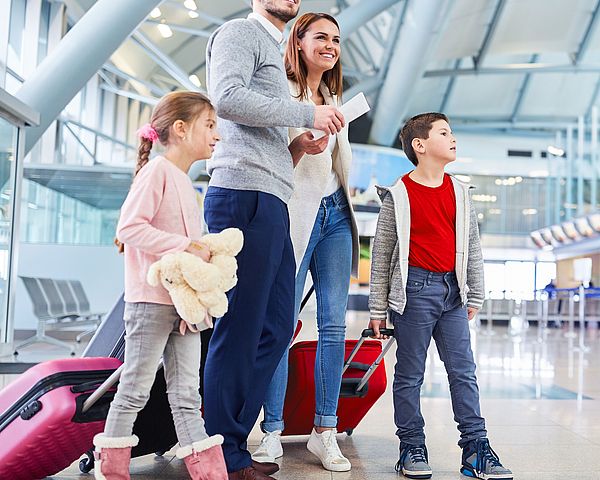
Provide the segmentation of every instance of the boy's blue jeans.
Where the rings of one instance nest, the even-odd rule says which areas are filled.
[[[459,445],[462,449],[469,441],[486,436],[485,422],[480,413],[479,393],[470,341],[470,335],[466,309],[461,303],[458,283],[454,272],[444,273],[433,272],[410,266],[406,286],[407,303],[403,315],[391,311],[397,350],[393,390],[396,433],[402,442],[414,445],[425,444],[424,422],[420,408],[420,392],[423,381],[428,347],[433,336],[441,359],[444,363],[448,377],[454,418],[461,434]]]
[[[315,366],[316,411],[313,425],[325,427],[337,427],[337,409],[345,349],[345,317],[352,264],[352,238],[350,212],[344,192],[340,189],[333,194],[322,199],[307,248],[296,277],[295,298],[295,325],[297,320],[307,274],[310,269],[316,293],[317,305],[317,325],[319,333]],[[271,432],[284,429],[283,412],[288,376],[288,352],[287,349],[269,385],[264,405],[264,420],[261,424],[262,431]]]

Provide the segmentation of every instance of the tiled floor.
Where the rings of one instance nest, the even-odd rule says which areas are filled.
[[[586,341],[590,349],[586,354],[574,350],[578,340],[568,340],[560,329],[549,329],[544,343],[538,343],[536,328],[531,328],[520,336],[509,336],[505,327],[496,327],[494,336],[486,336],[484,331],[473,331],[473,345],[477,360],[483,413],[486,418],[491,442],[504,464],[512,469],[519,480],[593,480],[600,480],[600,335],[596,329],[588,330]],[[351,437],[342,434],[338,436],[340,447],[354,465],[351,472],[333,474],[325,471],[305,448],[306,437],[285,437],[281,472],[275,475],[278,480],[355,479],[383,480],[397,478],[394,469],[398,446],[394,431],[390,384],[386,393],[369,413]],[[456,444],[458,433],[454,424],[443,365],[432,347],[423,389],[422,408],[426,419],[430,462],[437,480],[457,480],[463,478],[458,472],[460,452]],[[132,476],[134,480],[187,478],[183,464],[169,453],[163,457],[148,456],[132,461]],[[349,336],[356,337],[367,321],[364,314],[349,313]],[[63,352],[44,347],[36,354],[22,353],[20,361],[31,361]],[[53,479],[91,478],[80,474],[76,463]],[[308,321],[299,339],[308,339],[315,333],[313,322]],[[262,436],[256,427],[249,438],[254,449]],[[0,376],[0,386],[15,377]],[[387,367],[390,379],[393,362],[388,362]],[[388,359],[394,359],[391,351]]]

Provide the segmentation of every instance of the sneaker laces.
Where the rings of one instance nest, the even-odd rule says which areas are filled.
[[[263,437],[258,448],[254,455],[263,453],[267,456],[269,450],[273,443],[276,442],[281,433],[280,431],[276,431],[272,432],[267,432]]]
[[[488,439],[482,439],[477,442],[476,461],[475,469],[479,472],[486,472],[488,465],[493,468],[494,467],[502,467],[502,464],[500,463],[498,455],[494,452],[489,443]]]
[[[336,435],[337,431],[334,429],[325,431],[320,435],[323,445],[325,446],[327,457],[333,459],[345,459],[341,451],[337,442]]]
[[[409,456],[412,463],[428,463],[428,458],[426,446],[422,446],[407,446],[402,450],[400,458],[395,467],[396,472],[400,472],[401,469],[407,456]]]

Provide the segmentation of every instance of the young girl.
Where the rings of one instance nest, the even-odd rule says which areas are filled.
[[[94,438],[97,459],[95,474],[97,479],[128,480],[131,448],[137,445],[139,439],[131,433],[138,412],[146,405],[159,362],[163,358],[168,397],[180,446],[176,456],[184,460],[192,480],[227,480],[227,473],[221,448],[222,435],[207,436],[200,410],[201,400],[199,393],[200,334],[178,316],[168,292],[161,286],[152,287],[145,281],[149,266],[166,254],[187,251],[208,260],[210,255],[206,247],[198,241],[202,234],[200,213],[195,191],[187,173],[194,160],[211,158],[215,144],[219,140],[214,109],[205,95],[193,92],[174,92],[163,97],[154,110],[150,123],[139,131],[141,140],[133,184],[123,205],[117,231],[117,238],[125,247],[125,310],[124,317],[126,333],[125,365],[116,394],[109,411],[104,432]],[[157,140],[166,147],[164,154],[149,161],[150,149]]]

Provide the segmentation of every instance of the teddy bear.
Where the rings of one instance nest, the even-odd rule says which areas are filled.
[[[210,262],[206,262],[199,257],[187,252],[181,252],[164,255],[160,260],[151,265],[147,275],[147,282],[152,286],[162,285],[169,293],[176,309],[181,318],[194,325],[200,330],[213,327],[211,317],[221,317],[227,312],[228,304],[226,293],[237,284],[237,262],[235,258],[243,246],[243,234],[239,229],[230,228],[216,234],[207,234],[199,240],[208,247],[211,254]]]

